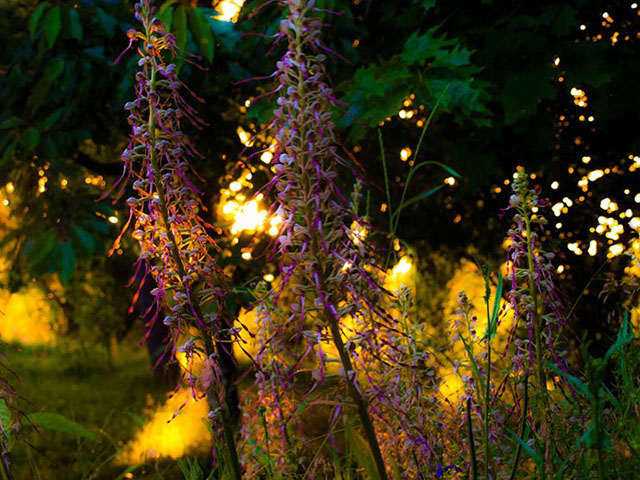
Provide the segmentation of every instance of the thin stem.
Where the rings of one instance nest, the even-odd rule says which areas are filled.
[[[477,463],[475,446],[474,439],[472,422],[471,415],[471,399],[467,398],[466,404],[467,422],[467,432],[470,449],[471,461],[472,473],[472,477],[474,480],[478,480],[477,469]]]
[[[487,314],[487,333],[486,337],[487,353],[486,382],[484,405],[484,431],[485,463],[485,480],[489,480],[490,460],[489,427],[490,394],[491,390],[491,336],[492,338],[490,327],[491,328],[490,295],[490,287],[488,273],[485,273],[486,291],[485,301]]]
[[[531,314],[534,331],[534,335],[538,382],[542,395],[542,403],[538,410],[538,417],[540,418],[543,434],[544,432],[545,465],[550,469],[550,437],[549,426],[546,413],[546,407],[548,403],[548,393],[542,353],[542,332],[541,319],[539,313],[538,295],[536,290],[534,256],[531,224],[531,220],[527,206],[525,203],[523,216],[525,221],[527,248],[528,271],[529,285],[529,294],[533,303]],[[541,472],[543,477],[545,472]]]
[[[415,162],[418,156],[424,138],[427,130],[430,125],[435,114],[443,98],[449,87],[448,83],[438,97],[436,102],[426,121],[421,133],[414,155],[414,163],[411,168],[404,186],[399,205],[400,209],[404,202],[407,192],[410,178],[412,177],[414,171],[419,167],[419,163]],[[392,235],[395,235],[398,225],[400,216],[400,212],[398,211],[392,230]]]
[[[387,201],[387,207],[389,215],[389,232],[391,236],[391,242],[387,257],[385,268],[388,266],[389,255],[394,252],[393,243],[395,239],[395,235],[393,217],[393,212],[389,180],[387,167],[386,156],[384,149],[382,131],[380,127],[378,130],[378,137],[381,154],[385,186],[385,190]]]
[[[378,442],[374,427],[368,412],[366,399],[358,389],[356,385],[356,373],[353,369],[350,357],[346,350],[343,342],[341,336],[340,328],[337,319],[328,312],[325,315],[325,319],[329,325],[333,337],[334,343],[339,354],[351,396],[356,405],[363,429],[373,456],[381,480],[386,480],[387,476],[384,462]]]
[[[153,171],[152,180],[156,187],[164,228],[168,239],[172,243],[171,252],[179,274],[180,282],[184,278],[186,273],[174,234],[170,225],[167,200],[165,194],[165,187],[160,171],[160,166],[157,158],[156,139],[156,119],[153,107],[150,102],[148,126],[150,135],[150,146],[151,150],[150,161]],[[227,448],[232,469],[235,480],[241,480],[242,476],[239,458],[237,453],[233,431],[229,414],[229,406],[226,401],[224,405],[218,405],[221,411],[223,434]],[[214,344],[208,331],[201,331],[205,346],[205,351],[208,357],[216,353]],[[186,289],[189,301],[198,317],[202,318],[202,310],[199,301],[191,289]],[[150,89],[155,91],[157,67],[154,58],[151,69]],[[215,393],[212,386],[207,393],[210,405],[214,403]],[[147,37],[151,33],[147,30]]]
[[[527,420],[528,398],[528,374],[526,374],[524,381],[524,396],[520,429],[519,434],[519,439],[524,439],[524,435],[526,427]],[[513,462],[512,470],[510,475],[509,480],[514,480],[517,470],[522,448],[520,442],[518,442]]]

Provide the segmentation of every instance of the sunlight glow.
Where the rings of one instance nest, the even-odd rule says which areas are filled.
[[[142,463],[148,460],[166,457],[176,459],[186,455],[198,452],[206,452],[210,446],[211,439],[206,420],[209,408],[205,398],[197,401],[190,397],[190,390],[182,387],[173,397],[167,400],[164,404],[149,410],[150,420],[138,431],[133,439],[125,448],[116,459],[117,463],[124,465],[132,465]]]
[[[215,17],[217,20],[236,23],[238,19],[240,12],[245,0],[223,0],[215,6],[218,13]]]

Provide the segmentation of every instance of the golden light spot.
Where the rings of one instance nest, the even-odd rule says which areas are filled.
[[[555,181],[551,184],[551,188],[555,190],[556,188],[557,190],[559,186],[559,182]]]
[[[624,252],[624,245],[619,243],[620,244],[615,244],[610,246],[609,249],[609,254],[612,256],[617,256]]]
[[[12,182],[8,182],[5,187],[8,194],[9,193],[13,193],[15,189],[15,187],[13,183]]]
[[[601,200],[600,205],[601,208],[609,213],[611,213],[617,210],[618,209],[618,205],[613,201],[609,198],[605,198]]]
[[[240,126],[238,126],[236,130],[236,132],[242,144],[246,146],[246,147],[250,147],[253,146],[253,141],[251,138],[251,134],[245,130]]]
[[[597,241],[595,240],[591,240],[589,244],[588,253],[591,256],[595,256],[597,253]]]
[[[400,153],[400,157],[402,161],[406,161],[411,155],[412,154],[412,150],[408,147],[406,147],[402,149]]]
[[[274,276],[271,274],[267,274],[263,276],[263,280],[267,282],[273,282],[274,280]]]
[[[454,177],[452,176],[448,177],[444,180],[444,183],[449,184],[447,185],[453,186],[455,183],[456,182]]]
[[[269,151],[266,151],[261,154],[260,159],[263,163],[268,164],[270,163],[273,158],[273,154]]]
[[[558,202],[552,206],[552,210],[555,215],[556,216],[560,216],[564,207],[564,205],[562,202]]]
[[[38,192],[41,193],[45,192],[46,190],[46,184],[48,180],[47,177],[43,176],[39,178],[38,183]]]
[[[587,176],[590,181],[594,181],[604,176],[604,172],[601,170],[593,170],[595,171],[591,171]]]
[[[583,253],[579,246],[579,242],[574,242],[576,243],[569,243],[567,246],[568,249],[577,255],[581,255]]]
[[[247,251],[246,251],[241,254],[243,255],[241,255],[244,260],[249,260],[253,257],[252,256],[251,252]]]
[[[223,213],[233,218],[234,222],[231,228],[231,232],[235,234],[245,230],[249,232],[259,230],[262,228],[267,215],[267,210],[261,210],[256,200],[253,200],[239,206],[236,202],[228,202],[223,208]]]
[[[217,20],[231,22],[235,23],[238,19],[240,12],[245,0],[223,0],[215,6],[218,13],[215,17]]]
[[[116,224],[118,221],[118,217],[114,215],[108,217],[108,221],[113,224]]]
[[[403,256],[392,269],[385,279],[385,286],[391,291],[395,291],[399,290],[401,286],[411,286],[412,284],[411,274],[413,267],[412,260],[407,256]]]

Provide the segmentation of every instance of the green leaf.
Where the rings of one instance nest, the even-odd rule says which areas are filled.
[[[181,5],[174,10],[172,17],[172,32],[176,38],[176,43],[179,51],[183,53],[187,40],[187,20],[185,7]]]
[[[89,256],[93,255],[96,251],[97,243],[95,237],[83,228],[76,225],[72,230],[75,235],[75,238],[77,246],[77,250],[83,252]]]
[[[117,23],[115,18],[111,15],[106,12],[101,8],[95,8],[95,21],[101,28],[107,37],[108,38],[112,38],[115,33],[115,28]]]
[[[201,8],[188,9],[188,16],[189,26],[199,46],[200,50],[209,63],[212,62],[214,53],[214,43],[213,32]]]
[[[174,9],[171,5],[168,8],[160,13],[158,13],[158,17],[161,22],[166,26],[167,31],[172,32],[172,21]]]
[[[208,20],[211,28],[216,35],[216,39],[220,41],[224,47],[230,51],[234,51],[238,44],[241,38],[241,33],[236,29],[236,25],[231,22],[221,21],[209,16]]]
[[[30,18],[29,25],[29,31],[31,40],[33,41],[38,23],[47,5],[46,2],[43,2],[38,5],[36,9],[33,13]]]
[[[634,340],[633,328],[628,319],[628,311],[625,312],[623,319],[623,323],[618,331],[616,340],[607,351],[604,357],[604,361],[608,361],[613,354],[619,349],[623,347]]]
[[[393,218],[400,214],[400,212],[406,208],[411,205],[427,198],[436,193],[445,186],[442,184],[436,186],[409,199],[399,206],[395,212],[394,211]]]
[[[23,133],[20,138],[20,142],[25,149],[30,152],[34,150],[40,143],[40,132],[36,128],[32,127],[28,127]]]
[[[587,386],[583,381],[576,377],[559,369],[558,367],[551,363],[547,363],[548,367],[555,373],[560,376],[568,380],[574,387],[578,392],[587,397],[592,397]]]
[[[595,441],[596,433],[594,423],[592,420],[588,425],[587,428],[583,434],[578,440],[576,444],[578,446],[585,444],[589,448],[593,448],[596,443]]]
[[[51,82],[57,79],[61,75],[64,70],[64,61],[61,59],[54,59],[47,67],[44,71],[43,78],[47,81]]]
[[[47,12],[43,19],[43,23],[42,28],[45,39],[50,49],[52,48],[60,32],[61,26],[61,10],[58,5]]]
[[[368,476],[371,480],[379,480],[380,478],[377,469],[376,464],[368,444],[364,438],[348,423],[347,423],[345,431],[346,440],[350,445],[350,449],[354,452],[357,462],[365,471]]]
[[[516,433],[509,429],[510,428],[505,427],[508,433],[512,435],[513,437],[529,455],[534,461],[539,469],[542,464],[540,457],[528,444],[528,443],[519,437]]]
[[[411,35],[404,45],[401,57],[406,64],[412,65],[417,63],[422,64],[428,59],[442,59],[449,53],[446,48],[456,46],[456,40],[448,40],[443,37],[435,37],[434,35],[438,27],[432,27],[425,34],[421,35],[416,31]]]
[[[526,69],[515,69],[506,79],[502,94],[500,98],[502,102],[505,114],[505,123],[512,124],[522,117],[528,117],[533,115],[537,112],[538,104],[541,99],[550,99],[555,97],[557,91],[551,83],[553,73],[547,65],[541,66],[533,65]]]
[[[435,6],[436,2],[435,0],[414,0],[414,2],[413,3],[418,5],[425,10],[429,10]]]
[[[41,131],[47,131],[61,119],[67,109],[64,106],[56,110],[45,119],[40,126]]]
[[[0,122],[0,130],[5,129],[7,129],[17,127],[26,124],[26,121],[21,118],[14,116],[12,116]]]
[[[160,15],[163,15],[167,9],[173,5],[178,0],[165,0],[167,1],[163,2],[158,11],[159,16]]]
[[[13,413],[4,399],[0,399],[0,421],[1,431],[5,438],[6,438],[6,442],[0,442],[0,443],[4,443],[3,447],[7,449],[10,453],[13,446],[13,436],[10,434],[12,433],[11,426],[13,422]]]
[[[69,36],[74,39],[81,40],[83,32],[81,23],[80,22],[79,15],[77,10],[73,8],[68,8],[67,11],[69,23]]]
[[[71,242],[65,242],[59,245],[59,264],[58,273],[62,284],[67,286],[74,273],[76,268],[76,254]]]
[[[27,99],[27,105],[30,109],[33,114],[47,101],[52,83],[44,78],[42,78],[36,82],[36,83]]]
[[[59,414],[46,412],[37,412],[28,415],[27,418],[41,428],[70,434],[79,437],[85,438],[91,440],[97,440],[94,434],[81,425]]]
[[[500,302],[502,294],[503,282],[502,272],[499,272],[498,283],[495,294],[493,307],[490,320],[488,324],[488,339],[491,340],[495,334],[497,329],[498,318],[500,307]]]
[[[56,236],[50,232],[44,232],[33,238],[28,240],[25,244],[23,252],[26,256],[29,264],[33,269],[35,267],[40,263],[52,252],[56,244]]]

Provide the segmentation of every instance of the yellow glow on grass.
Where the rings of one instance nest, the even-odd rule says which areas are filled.
[[[45,295],[38,289],[33,286],[20,292],[11,294],[6,291],[0,292],[0,337],[3,341],[15,341],[25,345],[54,344],[54,335],[52,324],[55,312],[51,308]]]
[[[464,291],[474,307],[471,313],[477,317],[477,322],[475,326],[477,338],[482,338],[487,327],[486,308],[484,302],[485,289],[484,280],[475,263],[464,258],[447,285],[447,299],[445,305],[445,310],[449,318],[453,317],[458,307],[458,293]],[[455,400],[456,396],[462,393],[463,386],[462,375],[472,375],[465,353],[465,349],[462,340],[458,338],[452,345],[450,350],[447,354],[451,360],[457,360],[461,365],[456,372],[450,361],[443,361],[439,373],[443,380],[440,386],[440,392],[445,399]],[[513,320],[513,313],[508,303],[503,299],[500,303],[499,325],[492,343],[492,352],[502,352],[506,346],[506,342]],[[460,325],[459,328],[465,337],[470,337],[465,325]],[[486,350],[483,342],[481,345],[475,344],[476,353]],[[504,276],[507,272],[507,266],[503,265],[501,269]],[[495,286],[492,286],[492,295],[495,295]]]
[[[413,264],[411,258],[407,256],[403,256],[388,274],[385,280],[385,287],[393,292],[399,290],[401,286],[413,286]]]
[[[174,396],[161,405],[149,411],[150,417],[147,423],[139,430],[120,455],[116,458],[116,462],[122,465],[132,465],[142,463],[149,460],[166,457],[176,459],[183,456],[207,451],[211,444],[211,438],[207,424],[207,417],[209,409],[206,399],[196,401],[190,397],[190,392],[188,388],[181,388]],[[175,418],[171,419],[178,410],[179,412]],[[181,405],[185,406],[180,410]]]

